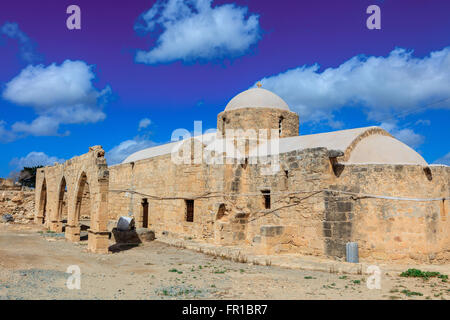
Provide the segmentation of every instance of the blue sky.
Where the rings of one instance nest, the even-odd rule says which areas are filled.
[[[378,1],[350,0],[343,3],[335,1],[222,1],[199,0],[135,1],[75,1],[81,9],[81,30],[68,30],[66,26],[66,8],[73,2],[18,0],[0,4],[0,176],[6,176],[25,165],[50,164],[87,152],[90,145],[102,145],[106,151],[109,164],[117,163],[131,153],[147,147],[169,141],[174,129],[185,128],[192,132],[194,120],[203,120],[203,129],[215,128],[217,115],[233,96],[262,80],[263,87],[280,95],[300,117],[300,135],[374,125],[380,126],[415,149],[430,163],[436,162],[450,164],[450,133],[448,125],[450,116],[450,97],[450,2],[442,0],[426,4],[422,1]],[[369,30],[366,26],[367,6],[377,4],[381,10],[381,30]]]

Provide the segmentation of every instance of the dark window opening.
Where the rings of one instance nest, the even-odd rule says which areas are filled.
[[[223,117],[222,122],[222,136],[225,136],[225,132],[226,128],[225,127],[226,123],[226,119],[227,118]]]
[[[430,168],[428,167],[424,168],[423,170],[426,176],[429,181],[432,181],[432,173]]]
[[[142,209],[143,215],[142,226],[143,228],[147,228],[149,227],[148,216],[148,201],[145,197],[143,200],[142,198]]]
[[[270,209],[271,207],[271,201],[270,190],[265,190],[263,191],[262,191],[264,199],[264,205],[265,209]]]
[[[224,203],[220,204],[218,211],[216,220],[219,220],[225,216],[225,212],[226,208]]]
[[[189,222],[193,222],[194,220],[194,200],[185,200],[186,206],[186,221]]]
[[[282,127],[283,117],[280,117],[279,120],[279,134],[281,137],[282,131]]]

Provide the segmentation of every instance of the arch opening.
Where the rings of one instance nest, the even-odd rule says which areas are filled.
[[[67,185],[65,177],[63,177],[60,184],[58,199],[58,219],[62,224],[62,230],[64,233],[65,229],[65,225],[67,224],[68,216],[68,200]]]
[[[91,199],[90,188],[88,180],[86,174],[83,172],[80,178],[78,188],[78,192],[76,196],[76,205],[75,218],[78,223],[80,227],[80,241],[88,240],[88,230],[90,229],[91,219],[91,209],[92,211],[91,203]]]
[[[38,218],[41,219],[41,223],[43,224],[46,222],[47,206],[47,189],[46,182],[45,178],[44,178],[41,190],[40,197]]]

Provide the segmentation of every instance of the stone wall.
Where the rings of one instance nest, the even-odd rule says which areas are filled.
[[[90,226],[88,238],[88,250],[95,252],[108,252],[107,213],[109,175],[103,149],[99,146],[89,147],[89,152],[80,156],[71,159],[61,164],[57,163],[53,166],[48,166],[37,170],[35,198],[35,219],[36,223],[42,223],[53,231],[60,232],[65,229],[66,238],[71,241],[80,241],[80,219],[90,217]],[[64,227],[65,219],[67,223]]]
[[[345,242],[350,241],[358,242],[361,257],[370,260],[412,260],[424,262],[442,262],[450,260],[450,224],[448,216],[449,210],[448,200],[426,201],[410,201],[387,199],[377,199],[366,197],[356,197],[339,193],[327,192],[325,198],[326,211],[323,227],[324,236],[326,236],[326,253],[333,256],[345,257]],[[363,194],[382,195],[394,197],[427,199],[434,198],[442,199],[449,196],[450,167],[442,166],[433,166],[429,168],[411,165],[377,165],[352,165],[346,166],[339,176],[331,179],[330,189],[354,192]]]
[[[135,163],[123,164],[110,167],[110,200],[108,209],[111,229],[120,215],[133,215],[140,227],[143,220],[142,200],[147,198],[149,217],[149,227],[155,231],[157,235],[164,233],[176,237],[186,237],[226,245],[234,245],[239,244],[254,247],[255,251],[263,253],[285,253],[289,252],[315,254],[323,254],[322,223],[324,204],[322,198],[309,196],[322,188],[324,179],[331,172],[327,149],[320,149],[297,151],[283,155],[280,160],[281,166],[275,174],[261,175],[262,170],[270,166],[257,164],[253,165],[242,163],[218,165],[177,165],[171,162],[170,154],[139,161]],[[186,199],[195,199],[194,222],[186,222]],[[270,191],[271,209],[265,208],[263,191]],[[271,228],[284,231],[272,233]]]
[[[67,195],[63,196],[68,206],[68,226],[65,236],[72,240],[79,236],[79,219],[83,211],[90,212],[92,235],[101,234],[102,249],[107,241],[107,231],[111,231],[120,216],[134,216],[138,228],[147,227],[155,231],[156,237],[163,235],[178,238],[187,238],[224,245],[244,245],[256,254],[272,254],[295,253],[345,259],[345,243],[352,241],[358,242],[361,258],[367,260],[409,260],[428,262],[445,262],[449,260],[449,203],[440,199],[449,196],[450,167],[442,166],[423,167],[416,165],[352,165],[338,164],[335,159],[341,153],[323,148],[299,150],[280,155],[278,160],[269,156],[269,163],[253,162],[250,157],[235,163],[209,165],[202,161],[183,164],[175,164],[168,154],[107,168],[102,148],[93,147],[89,153],[60,164],[38,170],[36,194],[36,219],[44,219],[43,208],[47,211],[45,220],[50,228],[59,227],[61,222],[60,203],[63,177],[67,183]],[[392,199],[374,199],[366,194],[408,198],[440,198],[436,201],[408,201]],[[187,200],[194,200],[194,217],[192,222],[187,221]],[[144,207],[148,207],[148,220],[144,216]],[[81,205],[88,203],[91,202],[84,210]],[[266,199],[270,194],[270,205]],[[270,173],[269,168],[277,168]]]
[[[110,167],[110,199],[108,208],[110,223],[110,229],[121,215],[134,215],[138,227],[142,227],[143,217],[143,208],[142,203],[143,199],[147,199],[148,207],[148,225],[158,234],[165,232],[175,236],[184,236],[207,240],[213,238],[212,222],[216,212],[214,205],[218,198],[209,198],[208,194],[216,191],[221,192],[223,187],[223,179],[221,166],[217,165],[194,164],[190,165],[176,165],[171,160],[171,154],[161,156],[132,163],[118,165]],[[185,200],[194,199],[194,222],[186,222],[186,204]]]
[[[122,215],[133,214],[139,227],[143,227],[143,199],[148,200],[149,228],[156,231],[156,235],[167,234],[173,237],[190,238],[223,245],[240,245],[250,247],[255,253],[269,254],[297,253],[345,259],[345,244],[350,241],[358,241],[361,259],[373,260],[410,259],[421,261],[448,261],[449,236],[448,201],[419,202],[367,198],[355,195],[370,194],[414,198],[441,198],[449,196],[449,167],[431,167],[430,171],[420,166],[392,165],[349,165],[335,171],[328,149],[323,148],[295,151],[281,155],[279,159],[279,169],[272,174],[263,174],[271,164],[251,164],[251,159],[240,163],[219,165],[193,164],[176,165],[171,161],[170,154],[127,164],[110,167],[110,187],[109,218],[113,223]],[[186,222],[186,199],[195,199],[194,222]],[[270,194],[270,208],[266,208],[264,195]]]
[[[13,190],[18,191],[22,189],[22,187],[19,183],[19,185],[15,184],[13,179],[9,178],[0,178],[0,190]]]
[[[252,246],[256,252],[264,254],[281,253],[296,253],[322,255],[323,251],[323,241],[321,231],[321,225],[324,209],[323,201],[320,194],[324,181],[329,173],[330,167],[327,150],[323,148],[318,148],[291,152],[280,156],[280,168],[272,174],[262,174],[269,165],[258,164],[260,165],[235,166],[233,175],[226,190],[230,192],[237,192],[242,194],[226,204],[235,215],[234,224],[232,219],[229,235],[223,238],[233,239],[223,244],[240,244]],[[245,218],[245,229],[241,231],[245,236],[236,237],[233,225],[243,222]],[[270,208],[266,208],[264,194],[268,194],[270,191]]]
[[[4,214],[11,214],[14,218],[14,223],[27,223],[31,222],[34,218],[34,208],[35,204],[34,197],[34,191],[21,191],[5,190],[0,192],[0,217]]]
[[[252,108],[244,108],[236,110],[226,111],[219,114],[217,118],[217,130],[222,133],[223,133],[230,129],[239,130],[239,129],[246,130],[251,129],[255,130],[257,135],[259,129],[268,129],[268,139],[270,139],[270,130],[273,129],[278,131],[280,128],[280,119],[281,121],[281,131],[280,138],[294,136],[298,136],[299,132],[299,117],[297,113],[292,112],[279,109],[263,108],[259,108],[256,110]]]

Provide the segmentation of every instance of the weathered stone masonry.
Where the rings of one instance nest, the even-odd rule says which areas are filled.
[[[392,137],[385,131],[376,127],[363,128],[306,136],[298,136],[298,118],[280,98],[263,89],[252,89],[245,92],[244,97],[236,96],[218,117],[218,133],[211,142],[192,140],[182,142],[190,149],[200,150],[200,159],[195,155],[192,162],[178,164],[172,161],[171,149],[164,146],[144,150],[132,155],[120,164],[108,167],[101,146],[91,147],[88,153],[60,164],[44,168],[38,172],[36,194],[36,221],[55,231],[61,231],[64,225],[64,209],[67,205],[66,239],[80,241],[80,216],[90,216],[89,249],[95,252],[106,252],[108,248],[108,234],[120,216],[130,215],[135,218],[137,226],[154,230],[157,237],[188,238],[220,245],[239,245],[257,254],[278,254],[291,253],[331,257],[339,259],[345,258],[345,244],[350,241],[358,242],[361,258],[368,261],[385,260],[411,260],[425,262],[448,262],[450,258],[449,218],[450,166],[429,166],[416,152]],[[208,164],[201,156],[223,152],[213,143],[224,136],[222,128],[229,129],[279,130],[279,152],[268,156],[268,163],[253,162],[249,150],[245,150],[244,159],[225,164]],[[271,174],[264,173],[276,160],[280,166]],[[258,141],[258,147],[265,142]]]
[[[71,241],[80,241],[80,217],[88,212],[91,219],[88,240],[88,249],[93,252],[104,253],[108,252],[108,241],[109,233],[107,228],[108,218],[107,211],[109,187],[109,174],[103,150],[100,146],[90,147],[88,153],[71,159],[61,164],[39,169],[37,173],[35,194],[36,200],[36,222],[45,224],[51,230],[57,232],[63,231],[63,215],[64,193],[67,188],[67,219],[65,227],[66,238]],[[87,201],[90,209],[81,209],[86,206]],[[89,187],[89,198],[85,191]]]

